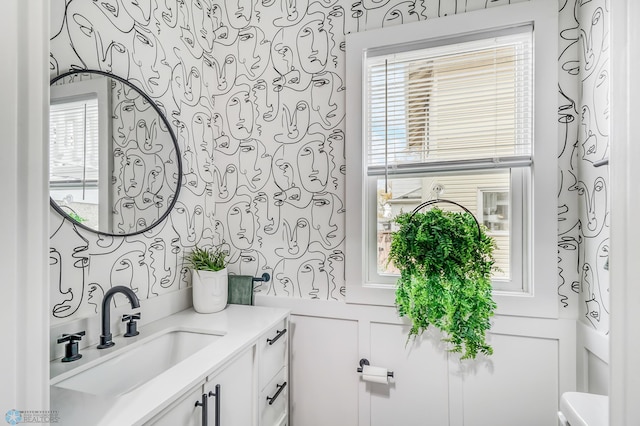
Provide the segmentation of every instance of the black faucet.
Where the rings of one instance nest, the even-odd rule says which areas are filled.
[[[100,344],[96,347],[99,349],[104,349],[116,345],[112,340],[112,335],[110,331],[110,304],[113,297],[116,293],[122,293],[128,298],[131,304],[132,308],[140,308],[139,300],[135,293],[130,288],[123,286],[116,286],[109,289],[105,294],[102,303],[102,315],[101,319],[102,323],[102,333],[100,337]]]

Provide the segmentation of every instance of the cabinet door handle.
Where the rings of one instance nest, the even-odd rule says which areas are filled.
[[[202,401],[196,401],[195,405],[196,407],[201,406],[202,408],[201,422],[202,426],[208,426],[208,407],[207,394],[203,394],[202,397]]]
[[[275,394],[271,397],[268,396],[267,399],[269,405],[272,405],[284,389],[287,385],[287,383],[286,381],[282,383],[284,384],[278,384],[277,387],[278,388]]]
[[[215,394],[212,390],[208,394],[209,397],[215,397],[215,409],[214,422],[214,426],[220,426],[220,410],[221,388],[220,384],[216,384],[218,385],[215,385]]]
[[[282,330],[277,330],[277,335],[272,339],[267,339],[268,344],[271,345],[272,345],[279,339],[287,332],[287,330],[286,328]]]

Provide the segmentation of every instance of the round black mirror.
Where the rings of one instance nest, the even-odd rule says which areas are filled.
[[[51,79],[50,126],[49,155],[50,159],[49,176],[50,203],[55,210],[85,229],[102,234],[123,236],[142,233],[161,223],[175,205],[181,185],[182,169],[176,137],[160,107],[138,88],[120,77],[97,70],[80,70],[66,73]]]

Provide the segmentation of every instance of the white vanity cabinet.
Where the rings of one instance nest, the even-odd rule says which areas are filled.
[[[167,426],[280,426],[288,424],[288,361],[289,355],[288,318],[285,318],[257,339],[249,346],[204,379],[201,383],[151,419],[146,425]]]
[[[252,408],[255,400],[254,374],[255,358],[255,345],[234,359],[232,363],[218,372],[208,377],[204,387],[204,392],[208,397],[208,426],[245,426],[254,424]]]
[[[259,426],[279,426],[287,423],[289,402],[288,392],[289,388],[288,368],[289,348],[289,333],[287,320],[283,320],[264,335],[258,343],[259,369]]]

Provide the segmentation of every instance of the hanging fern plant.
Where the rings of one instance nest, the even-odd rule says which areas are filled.
[[[494,268],[493,252],[495,245],[493,240],[469,213],[460,213],[433,208],[426,212],[400,214],[395,220],[400,230],[393,232],[389,259],[401,272],[396,291],[396,304],[400,316],[406,316],[413,322],[408,337],[422,334],[431,324],[446,333],[444,340],[450,343],[452,352],[463,353],[462,359],[475,358],[479,352],[490,356],[494,351],[485,339],[485,332],[491,328],[490,318],[494,315],[496,305],[492,298],[491,273]]]

